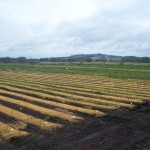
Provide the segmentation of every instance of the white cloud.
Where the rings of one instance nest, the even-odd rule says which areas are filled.
[[[150,56],[150,43],[149,45],[150,37],[150,21],[149,16],[150,12],[149,5],[150,7],[150,2],[146,0],[97,0],[23,0],[0,0],[0,57],[6,56],[17,57],[21,56],[32,57],[40,57],[63,56],[82,53],[100,53],[124,55]]]

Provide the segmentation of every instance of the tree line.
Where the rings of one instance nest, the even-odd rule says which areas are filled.
[[[150,63],[150,57],[141,57],[129,56],[125,56],[127,57],[123,57],[119,59],[111,58],[100,58],[94,59],[90,57],[84,58],[75,58],[65,57],[61,57],[45,58],[35,59],[23,57],[14,58],[8,57],[4,57],[0,58],[0,63],[31,63],[31,64],[43,62],[69,62],[67,63],[76,62],[133,62],[146,63]]]

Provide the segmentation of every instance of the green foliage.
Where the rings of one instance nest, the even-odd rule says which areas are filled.
[[[120,65],[124,65],[125,64],[121,62]]]
[[[86,58],[86,60],[84,61],[89,62],[93,62],[93,59],[91,58]]]
[[[133,79],[150,80],[150,68],[149,64],[144,64],[140,63],[136,64],[136,63],[131,64],[122,63],[124,64],[116,63],[96,63],[98,64],[89,63],[91,64],[87,63],[88,64],[82,63],[75,64],[73,63],[65,64],[22,64],[0,64],[0,71],[17,71],[30,72],[43,73],[50,74],[48,73],[71,74],[79,74],[83,75],[87,74],[92,75],[99,75],[106,76],[114,78],[123,79]]]
[[[8,57],[0,58],[0,62],[3,63],[27,63],[31,64],[38,63],[44,63],[53,62],[62,63],[69,62],[67,63],[80,62],[133,62],[146,63],[150,63],[150,58],[148,57],[142,57],[128,56],[124,57],[111,55],[97,54],[88,54],[86,55],[76,55],[68,57],[56,57],[46,58],[34,59],[30,58],[30,59],[24,57],[12,58]]]

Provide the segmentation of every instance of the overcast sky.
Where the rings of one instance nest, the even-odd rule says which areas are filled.
[[[0,0],[0,57],[17,57],[22,56],[35,58],[46,57],[50,57],[67,56],[77,54],[86,54],[99,53],[119,55],[123,55],[150,56],[150,0]]]

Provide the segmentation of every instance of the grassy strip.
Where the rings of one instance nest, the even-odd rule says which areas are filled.
[[[29,81],[24,82],[21,80],[18,81],[17,79],[15,80],[9,82],[9,83],[22,85],[28,87],[40,90],[44,92],[47,91],[47,92],[51,90],[52,91],[56,91],[70,94],[75,95],[77,95],[87,97],[101,99],[112,101],[127,103],[127,104],[132,102],[133,103],[141,103],[142,101],[138,99],[130,99],[119,97],[112,96],[108,95],[104,95],[100,93],[95,94],[88,92],[81,92],[79,88],[79,91],[78,88],[73,89],[70,87],[58,85],[52,85],[52,84],[48,86],[46,83],[46,85],[42,83],[32,82],[33,81],[29,82]],[[3,80],[3,82],[8,82],[8,80]]]
[[[2,122],[0,122],[0,137],[2,137],[6,140],[7,140],[13,137],[25,136],[29,134],[29,133],[24,131],[20,131],[11,127],[8,125]]]
[[[95,75],[102,75],[113,78],[122,79],[127,80],[125,79],[150,80],[150,72],[146,70],[149,70],[149,66],[147,65],[131,65],[127,64],[121,65],[112,63],[106,64],[108,63],[103,64],[101,63],[99,64],[80,64],[76,65],[72,64],[66,65],[64,64],[60,65],[51,65],[41,64],[43,65],[38,64],[34,65],[24,64],[0,64],[0,69],[1,71],[8,70],[12,70],[16,72],[22,71],[24,72],[37,73],[41,73],[48,74],[53,73],[60,74],[60,73],[73,75],[77,74],[82,75],[88,75],[86,74]],[[66,67],[70,69],[66,70]],[[133,70],[135,71],[130,71]]]
[[[45,123],[43,120],[35,118],[35,117],[28,115],[25,114],[15,110],[16,109],[9,108],[2,105],[0,105],[0,112],[1,112],[9,116],[15,117],[17,120],[28,123],[29,124],[36,126],[44,130],[50,130],[54,128],[61,127],[61,125],[57,124],[56,124],[49,122],[46,124]]]
[[[111,106],[99,105],[91,103],[86,102],[78,101],[73,100],[64,98],[62,97],[50,95],[38,92],[33,92],[26,90],[21,90],[10,85],[9,86],[7,85],[0,85],[0,88],[4,90],[13,92],[18,93],[20,93],[24,95],[31,96],[36,98],[40,98],[42,101],[42,99],[50,101],[54,101],[62,103],[66,103],[72,105],[77,105],[81,107],[90,107],[90,108],[92,107],[100,109],[106,109],[111,110],[115,108],[115,106]]]
[[[41,113],[50,117],[55,117],[59,119],[66,120],[70,122],[75,122],[79,119],[83,119],[79,117],[78,117],[75,119],[72,117],[73,116],[62,112],[60,112],[53,110],[49,109],[39,106],[35,105],[19,100],[15,100],[15,99],[2,96],[0,96],[0,99],[7,101],[10,103],[12,103],[28,108],[35,111],[39,113]],[[14,95],[17,93],[11,93],[6,91],[0,90],[0,94],[1,93],[9,94],[11,97],[11,94]]]
[[[143,86],[145,86],[143,87],[142,86],[140,82],[140,84],[136,84],[134,89],[133,87],[132,87],[134,84],[129,82],[124,82],[121,80],[117,80],[111,79],[111,80],[107,78],[106,77],[106,81],[104,77],[99,78],[95,77],[94,78],[96,78],[97,79],[93,79],[93,77],[89,76],[87,76],[83,78],[82,76],[78,76],[78,78],[75,75],[75,77],[71,76],[65,76],[61,74],[60,76],[52,75],[45,75],[41,74],[43,75],[39,75],[38,76],[40,76],[40,82],[42,79],[42,82],[47,83],[47,81],[52,81],[54,82],[55,80],[61,82],[61,83],[66,82],[67,84],[69,79],[69,82],[72,82],[73,81],[77,83],[77,82],[85,84],[85,85],[89,85],[87,84],[86,84],[87,81],[88,84],[90,80],[91,84],[90,85],[93,84],[93,86],[96,86],[96,83],[99,87],[100,84],[109,86],[109,85],[114,87],[115,86],[120,88],[121,85],[121,88],[126,90],[129,89],[127,90],[135,90],[135,89],[138,90],[137,87],[138,86],[140,85],[141,89],[139,90],[142,91],[142,88],[144,88],[148,83],[149,82],[145,82]],[[36,77],[37,79],[36,75],[30,74],[28,74],[19,73],[19,76],[17,73],[17,75],[15,74],[16,77],[14,77],[15,78],[17,77],[18,78],[25,80],[30,80],[31,78],[33,82]],[[46,79],[49,79],[45,81],[44,81],[46,77]],[[7,75],[8,74],[5,74],[5,78]],[[77,81],[74,78],[76,77]],[[129,85],[129,86],[126,85],[130,84]],[[146,88],[149,89],[149,87]],[[37,82],[39,81],[38,79]],[[67,80],[65,80],[66,78]],[[85,83],[84,81],[85,81],[86,81]],[[130,89],[128,88],[130,87]],[[131,87],[133,88],[131,89],[131,88]],[[146,92],[148,92],[147,90]],[[27,75],[27,78],[26,76]],[[11,77],[12,79],[12,76]]]
[[[34,103],[35,102],[37,102],[42,105],[45,104],[48,106],[48,105],[50,106],[54,106],[58,108],[67,109],[65,110],[70,110],[86,114],[99,116],[105,114],[101,112],[96,112],[95,110],[84,108],[74,106],[66,104],[55,102],[51,101],[41,100],[41,99],[29,96],[28,96],[21,94],[13,92],[6,91],[2,90],[0,90],[0,93],[3,94],[8,94],[10,97],[15,96],[19,98],[21,98],[25,99],[30,102],[30,101]],[[54,111],[54,117],[59,117],[57,116],[56,115],[57,111],[56,114]],[[60,116],[62,120],[63,118],[64,120],[63,116],[65,115],[61,116],[63,115]],[[21,99],[19,102],[18,100],[18,104],[22,101]],[[65,113],[66,115],[67,117],[67,113]],[[14,103],[14,100],[13,101]]]
[[[99,104],[110,105],[110,106],[112,105],[116,106],[120,105],[121,106],[130,107],[130,104],[121,103],[121,102],[108,101],[100,99],[88,98],[87,98],[80,96],[68,94],[54,91],[44,91],[44,93],[45,94],[56,96],[56,95],[61,97],[69,99],[78,100],[84,101],[91,102]],[[7,85],[13,85],[18,88],[22,88],[18,90],[22,92],[24,91],[28,91],[26,92],[34,94],[34,92],[40,92],[42,93],[43,91],[39,90],[39,89],[27,87],[22,85],[16,85],[9,83],[4,83]],[[26,90],[23,90],[24,89]]]

